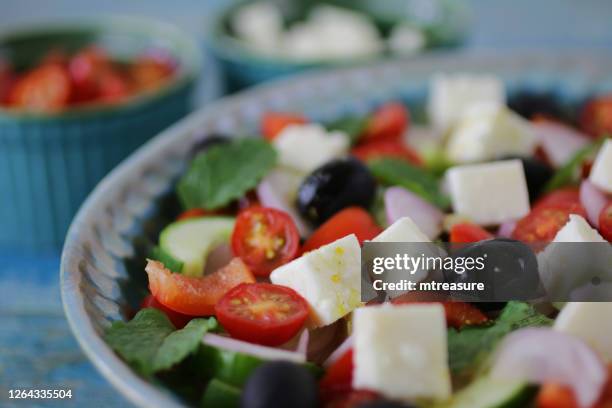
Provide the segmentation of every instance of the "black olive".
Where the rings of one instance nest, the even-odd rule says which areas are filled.
[[[528,245],[519,241],[503,238],[497,238],[470,244],[464,244],[453,248],[451,255],[457,262],[457,258],[473,259],[477,263],[479,258],[483,267],[474,267],[461,273],[457,271],[444,270],[444,274],[446,282],[484,283],[485,291],[462,292],[458,291],[452,294],[459,299],[469,301],[494,302],[503,302],[511,300],[535,300],[542,296],[542,291],[536,255]]]
[[[530,119],[539,114],[551,116],[562,119],[566,118],[566,114],[564,109],[559,103],[559,97],[552,92],[541,92],[525,91],[523,90],[510,95],[508,102],[509,108],[525,118]]]
[[[529,195],[530,201],[534,202],[537,197],[541,194],[543,189],[547,183],[554,175],[554,170],[545,163],[534,158],[519,158],[522,162],[525,174]],[[510,158],[517,158],[515,157],[507,157]]]
[[[356,406],[356,408],[413,408],[416,406],[388,400],[383,399],[379,399],[373,401],[365,402]]]
[[[198,154],[209,149],[210,147],[227,143],[231,140],[229,136],[220,134],[209,134],[199,139],[194,145],[191,150],[191,154],[192,158]]]
[[[373,202],[376,191],[376,181],[367,167],[361,162],[353,157],[344,159],[337,159],[328,163],[317,169],[305,179],[298,190],[297,203],[298,208],[303,216],[317,225],[322,223],[339,211],[350,206],[358,206],[368,209]]]
[[[246,382],[242,393],[240,407],[245,408],[261,408],[278,407],[309,408],[318,407],[318,389],[315,377],[308,369],[303,366],[288,362],[278,361],[263,364],[254,371]]]

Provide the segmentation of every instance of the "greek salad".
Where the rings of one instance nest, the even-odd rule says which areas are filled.
[[[360,293],[360,247],[365,242],[449,242],[495,246],[501,239],[525,242],[612,242],[612,96],[597,96],[568,112],[540,95],[507,94],[501,79],[486,75],[437,75],[432,77],[427,105],[427,126],[414,125],[409,108],[400,102],[385,103],[364,116],[349,116],[320,125],[299,112],[267,112],[261,119],[261,138],[237,138],[213,134],[196,144],[188,167],[176,185],[176,194],[185,211],[163,229],[145,264],[149,293],[130,322],[116,321],[105,334],[106,342],[141,376],[169,388],[191,405],[210,407],[411,407],[482,408],[531,406],[540,407],[612,407],[612,303],[533,304],[517,301],[491,303],[433,302],[410,292],[384,302],[362,303]]]

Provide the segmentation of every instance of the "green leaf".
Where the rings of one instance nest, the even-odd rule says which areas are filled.
[[[166,251],[157,245],[156,247],[154,247],[149,256],[150,259],[156,260],[162,263],[166,268],[175,273],[180,273],[183,269],[184,264],[182,261],[178,260]]]
[[[174,332],[166,337],[156,353],[153,365],[153,371],[159,371],[169,369],[197,350],[204,335],[210,330],[214,329],[217,325],[216,321],[213,317],[212,319],[196,319],[192,320],[182,329]]]
[[[228,204],[233,200],[241,197],[249,190],[255,187],[260,180],[273,168],[276,162],[276,150],[265,140],[254,138],[235,139],[230,143],[215,146],[199,154],[193,161],[189,169],[179,182],[177,191],[180,201],[186,209],[201,208],[212,210],[220,208]]]
[[[409,190],[435,205],[441,208],[445,208],[449,206],[449,198],[440,192],[438,181],[433,175],[419,168],[409,164],[402,160],[390,158],[378,158],[368,161],[368,166],[376,178],[385,185],[394,186],[400,186]]]
[[[491,326],[474,326],[465,328],[459,331],[452,329],[448,330],[449,364],[452,372],[457,373],[468,371],[474,371],[493,350],[496,344],[507,334],[520,328],[534,326],[547,326],[552,324],[552,320],[538,312],[529,305],[521,302],[509,302],[503,310],[498,319]]]
[[[355,145],[359,140],[360,137],[364,132],[367,126],[369,120],[369,116],[346,116],[339,119],[328,124],[326,127],[328,131],[342,131],[348,135],[351,143],[351,145]]]

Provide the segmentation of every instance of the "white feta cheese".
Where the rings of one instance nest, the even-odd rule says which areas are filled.
[[[394,53],[401,55],[412,55],[417,53],[423,49],[426,45],[426,39],[422,31],[418,28],[410,24],[401,23],[394,26],[388,39],[389,49]]]
[[[282,36],[283,28],[283,18],[281,12],[272,2],[266,1],[257,1],[240,7],[234,14],[230,22],[232,28],[238,37],[254,48],[261,52],[269,53],[273,53],[277,52]]]
[[[351,234],[334,242],[307,253],[295,260],[276,269],[270,274],[271,283],[287,286],[293,289],[306,299],[310,306],[310,313],[309,326],[316,327],[328,325],[348,314],[361,304],[360,300],[361,252],[359,243],[355,235]]]
[[[527,185],[521,160],[506,160],[487,163],[456,166],[447,171],[446,180],[450,194],[454,213],[467,217],[477,224],[486,226],[500,224],[506,221],[519,219],[530,211]]]
[[[353,386],[357,389],[367,389],[379,392],[386,397],[410,402],[421,398],[442,400],[448,398],[451,392],[450,375],[447,360],[447,334],[444,310],[440,304],[404,305],[386,305],[358,308],[353,315],[354,357],[354,366]]]
[[[409,217],[402,217],[387,228],[373,239],[372,242],[414,242],[418,243],[421,242],[426,243],[431,241],[429,239]]]
[[[612,193],[612,138],[608,138],[601,148],[594,162],[589,178],[592,183],[607,193]]]
[[[607,242],[598,232],[598,231],[592,228],[589,224],[582,216],[575,214],[570,214],[568,222],[558,231],[554,238],[553,242]]]
[[[608,362],[612,361],[612,326],[612,303],[608,302],[569,302],[562,310],[556,319],[554,324],[554,328],[559,331],[569,334],[581,339],[589,345],[603,357]]]
[[[349,138],[345,133],[338,131],[328,132],[321,125],[315,124],[305,124],[303,125],[290,125],[284,128],[281,132],[274,140],[274,144],[279,156],[279,164],[306,174],[311,172],[318,167],[335,158],[341,157],[347,153],[349,146]]]
[[[465,111],[471,106],[478,103],[488,103],[503,106],[506,99],[504,85],[498,78],[490,75],[475,75],[457,74],[451,75],[437,74],[431,79],[427,111],[432,125],[440,131],[444,132],[454,125],[458,119],[462,117]]]
[[[463,163],[492,160],[505,156],[531,156],[536,148],[536,137],[528,122],[505,107],[497,104],[486,103],[473,105],[458,122],[451,132],[446,147],[447,156],[452,162]]]

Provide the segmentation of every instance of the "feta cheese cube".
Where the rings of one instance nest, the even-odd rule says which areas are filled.
[[[363,388],[379,392],[386,397],[410,402],[422,398],[443,400],[449,397],[451,392],[450,376],[447,360],[447,334],[444,310],[440,304],[404,305],[384,304],[380,306],[358,308],[353,315],[354,356],[354,366],[353,386],[357,389]]]
[[[608,138],[601,148],[594,162],[589,178],[592,183],[607,193],[612,193],[612,138]]]
[[[361,251],[359,243],[355,235],[351,234],[332,243],[307,253],[297,259],[274,270],[269,277],[272,283],[286,286],[293,289],[306,299],[310,306],[310,313],[309,326],[316,327],[328,325],[345,316],[361,304],[360,299]]]
[[[573,302],[566,304],[556,319],[554,325],[554,329],[574,336],[581,339],[596,351],[608,362],[612,361],[612,332],[612,303],[608,302]]]
[[[279,8],[271,2],[267,1],[258,1],[250,4],[246,4],[238,8],[232,17],[231,22],[232,28],[239,38],[243,40],[249,45],[261,52],[272,54],[277,52],[282,37],[283,27],[283,17]]]
[[[599,233],[598,231],[592,228],[589,224],[582,216],[575,214],[570,214],[568,222],[558,231],[553,240],[553,242],[607,242]]]
[[[349,146],[349,139],[347,135],[342,132],[337,131],[333,132],[327,132],[321,125],[315,124],[307,124],[303,125],[292,125],[288,126],[275,138],[274,145],[279,155],[279,165],[287,167],[305,173],[309,173],[332,159],[340,157],[347,153]]]
[[[447,156],[452,162],[463,163],[491,160],[505,156],[528,156],[534,153],[536,145],[536,139],[535,134],[527,121],[503,106],[488,103],[473,105],[467,111],[450,134],[446,147]]]
[[[402,217],[387,228],[373,239],[372,242],[414,242],[418,243],[420,242],[427,243],[431,241],[429,239],[409,217]]]
[[[500,106],[504,105],[506,99],[504,85],[498,78],[488,75],[475,76],[462,74],[452,75],[439,74],[434,76],[430,83],[429,96],[427,110],[431,124],[440,131],[446,131],[455,124],[458,119],[462,117],[467,108],[477,103],[490,103]]]
[[[521,160],[507,160],[488,163],[465,165],[452,167],[446,174],[446,180],[450,194],[454,212],[467,217],[477,224],[486,226],[500,224],[504,222],[521,218],[530,211],[527,185]]]

